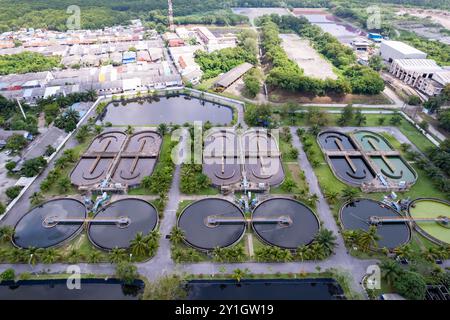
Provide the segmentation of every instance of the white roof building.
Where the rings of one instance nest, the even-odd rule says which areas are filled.
[[[405,43],[398,41],[385,40],[381,42],[380,49],[380,53],[383,59],[389,62],[391,62],[396,59],[426,59],[427,55],[426,53],[419,50]]]

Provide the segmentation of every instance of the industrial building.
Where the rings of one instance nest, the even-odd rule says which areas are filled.
[[[450,83],[450,69],[446,69],[439,66],[434,60],[428,59],[395,59],[390,66],[389,72],[405,83],[419,90],[429,96],[434,96],[440,94],[443,88]]]
[[[384,61],[392,62],[396,59],[426,59],[427,55],[426,53],[419,50],[405,43],[398,41],[392,41],[382,41],[380,47],[380,54]]]
[[[244,63],[238,66],[237,66],[224,74],[215,82],[214,86],[217,92],[218,91],[222,91],[224,90],[230,86],[239,79],[253,67],[253,65],[249,63]]]
[[[446,85],[450,84],[450,70],[444,69],[436,72],[429,78],[420,78],[417,85],[417,88],[429,96],[435,96],[440,94]]]
[[[431,78],[435,72],[443,70],[442,68],[436,64],[435,60],[427,59],[395,59],[391,64],[389,72],[397,78],[410,85],[414,87],[416,86],[420,78]]]

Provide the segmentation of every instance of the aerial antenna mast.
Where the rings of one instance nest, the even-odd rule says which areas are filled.
[[[174,22],[173,17],[173,9],[172,0],[168,0],[168,14],[169,30],[172,32],[176,31],[175,30]]]

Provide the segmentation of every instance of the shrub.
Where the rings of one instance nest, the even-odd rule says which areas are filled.
[[[422,300],[425,298],[426,288],[426,283],[423,277],[419,274],[414,272],[408,271],[403,271],[394,282],[394,287],[398,292],[401,295],[408,299],[415,300]]]
[[[0,280],[3,281],[11,281],[15,280],[15,273],[14,269],[10,268],[8,269],[7,269],[2,273],[0,275]]]
[[[11,187],[6,190],[6,194],[11,200],[15,198],[20,194],[22,187],[20,186],[14,186],[12,187]]]

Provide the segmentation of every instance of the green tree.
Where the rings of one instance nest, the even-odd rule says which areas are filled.
[[[15,232],[13,227],[11,226],[5,225],[0,227],[0,237],[1,241],[5,242],[11,242],[13,238]]]
[[[71,182],[69,178],[65,176],[58,180],[58,189],[61,193],[65,193],[68,192],[71,186]]]
[[[173,244],[178,244],[182,242],[184,238],[184,231],[180,228],[176,226],[172,229],[172,230],[170,234],[170,239]]]
[[[56,262],[60,257],[59,253],[54,249],[52,249],[54,248],[44,249],[41,255],[42,262],[46,263],[47,264],[52,264]]]
[[[128,125],[125,131],[125,133],[129,135],[133,134],[134,130],[134,128],[130,125]]]
[[[317,234],[315,238],[315,241],[321,245],[325,250],[328,255],[330,255],[334,250],[334,249],[337,245],[336,241],[337,239],[333,232],[331,230],[325,229],[321,229]]]
[[[423,277],[419,274],[415,272],[409,271],[402,271],[396,279],[394,283],[394,287],[400,295],[408,299],[413,300],[424,300],[426,291],[426,283]]]
[[[7,139],[5,147],[6,148],[10,150],[15,152],[19,151],[24,148],[27,144],[27,142],[26,138],[22,135],[17,134],[13,134]]]
[[[87,259],[89,263],[99,263],[101,260],[101,255],[100,251],[96,250],[93,250],[88,254]]]
[[[5,192],[9,199],[10,198],[12,200],[17,197],[20,193],[22,189],[22,187],[20,186],[12,186],[14,187],[9,187]]]
[[[354,200],[358,195],[359,194],[358,190],[353,187],[348,186],[344,188],[341,193],[341,197],[345,202],[349,202]]]
[[[45,199],[42,193],[40,192],[35,192],[28,198],[30,199],[30,203],[34,206],[35,206],[39,205],[43,203]]]
[[[126,257],[126,249],[116,247],[112,249],[109,254],[109,261],[114,264],[117,264],[121,262],[125,261]]]
[[[6,163],[5,168],[9,171],[7,172],[12,172],[15,167],[17,166],[16,162],[10,161]]]
[[[389,121],[391,125],[395,126],[399,126],[401,124],[402,118],[400,114],[396,113],[390,118],[390,121]]]
[[[38,175],[47,164],[47,161],[41,156],[39,157],[27,160],[24,162],[22,167],[21,172],[25,177],[33,177]]]
[[[410,244],[406,244],[395,248],[394,248],[393,252],[400,258],[409,259],[411,258],[413,254],[413,251]]]
[[[137,267],[134,265],[130,263],[126,262],[120,262],[116,265],[116,269],[115,273],[116,277],[122,281],[126,284],[131,284],[137,279],[138,279],[139,275],[137,272]]]
[[[231,277],[238,282],[240,282],[244,277],[248,276],[248,270],[244,270],[237,268],[238,269],[234,269],[232,274]]]
[[[146,243],[143,235],[142,232],[138,232],[135,236],[135,238],[131,240],[130,245],[131,251],[134,256],[141,257],[145,256],[148,252],[147,243]]]
[[[381,262],[380,266],[382,278],[390,285],[394,285],[393,284],[399,276],[402,271],[402,270],[398,264],[398,263],[393,260],[389,259],[386,259]]]
[[[75,248],[73,248],[66,254],[65,259],[70,263],[76,263],[80,261],[83,257],[82,253],[77,249]]]
[[[370,226],[368,230],[362,232],[358,240],[358,244],[363,252],[367,252],[372,248],[376,248],[378,245],[378,241],[380,240],[380,236],[377,234],[377,230],[376,226]]]
[[[89,126],[87,125],[84,125],[80,126],[77,132],[76,137],[76,138],[79,143],[83,143],[89,135]]]
[[[168,127],[167,124],[163,123],[159,124],[157,128],[157,132],[162,136],[166,135],[168,131]]]
[[[10,268],[8,268],[0,274],[0,282],[3,281],[14,281],[15,279],[15,273],[14,269]]]
[[[186,290],[184,289],[184,285],[185,281],[180,276],[176,275],[168,275],[160,278],[156,281],[146,285],[143,297],[144,300],[181,300],[186,298],[187,294]]]
[[[254,75],[252,74],[248,74],[244,76],[244,81],[245,89],[248,94],[250,97],[254,97],[259,93],[260,89],[260,82],[258,78]]]
[[[382,59],[381,56],[377,55],[373,55],[369,60],[369,65],[372,69],[376,71],[380,71],[382,69],[383,65]]]

